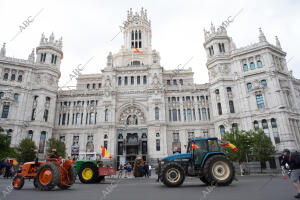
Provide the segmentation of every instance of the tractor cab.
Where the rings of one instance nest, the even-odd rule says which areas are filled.
[[[210,155],[218,153],[220,153],[220,147],[218,143],[218,138],[214,137],[209,137],[211,138],[195,138],[191,140],[188,144],[187,153],[190,153],[191,155],[191,159],[195,167],[202,167],[204,163],[203,161]],[[194,145],[194,149],[193,147]]]

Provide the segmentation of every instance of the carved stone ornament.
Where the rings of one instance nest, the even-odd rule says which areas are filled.
[[[119,123],[121,124],[128,125],[135,125],[146,122],[145,121],[145,117],[143,112],[138,108],[134,106],[129,106],[131,107],[126,108],[120,115]]]

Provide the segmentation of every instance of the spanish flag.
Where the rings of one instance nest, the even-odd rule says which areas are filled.
[[[142,51],[141,51],[135,47],[132,49],[134,49],[134,53],[142,53]]]
[[[223,144],[220,145],[224,147],[230,148],[234,151],[238,151],[238,148],[234,145],[229,142],[227,142]]]
[[[192,149],[199,149],[199,147],[193,143],[192,144]]]
[[[106,157],[111,159],[112,157],[108,152],[106,148],[105,147],[101,145],[101,148],[102,158]]]

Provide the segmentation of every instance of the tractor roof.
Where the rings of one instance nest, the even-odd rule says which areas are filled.
[[[216,137],[205,137],[201,138],[193,138],[192,141],[206,140],[219,139]]]

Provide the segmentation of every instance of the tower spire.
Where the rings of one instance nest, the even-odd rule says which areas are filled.
[[[6,43],[3,43],[3,45],[0,52],[0,56],[5,57],[6,55],[6,45],[5,47]]]
[[[281,45],[279,40],[277,36],[275,36],[276,42],[276,48],[277,46],[280,50],[281,49]]]
[[[265,36],[261,28],[259,28],[259,42],[266,42],[267,41]]]

